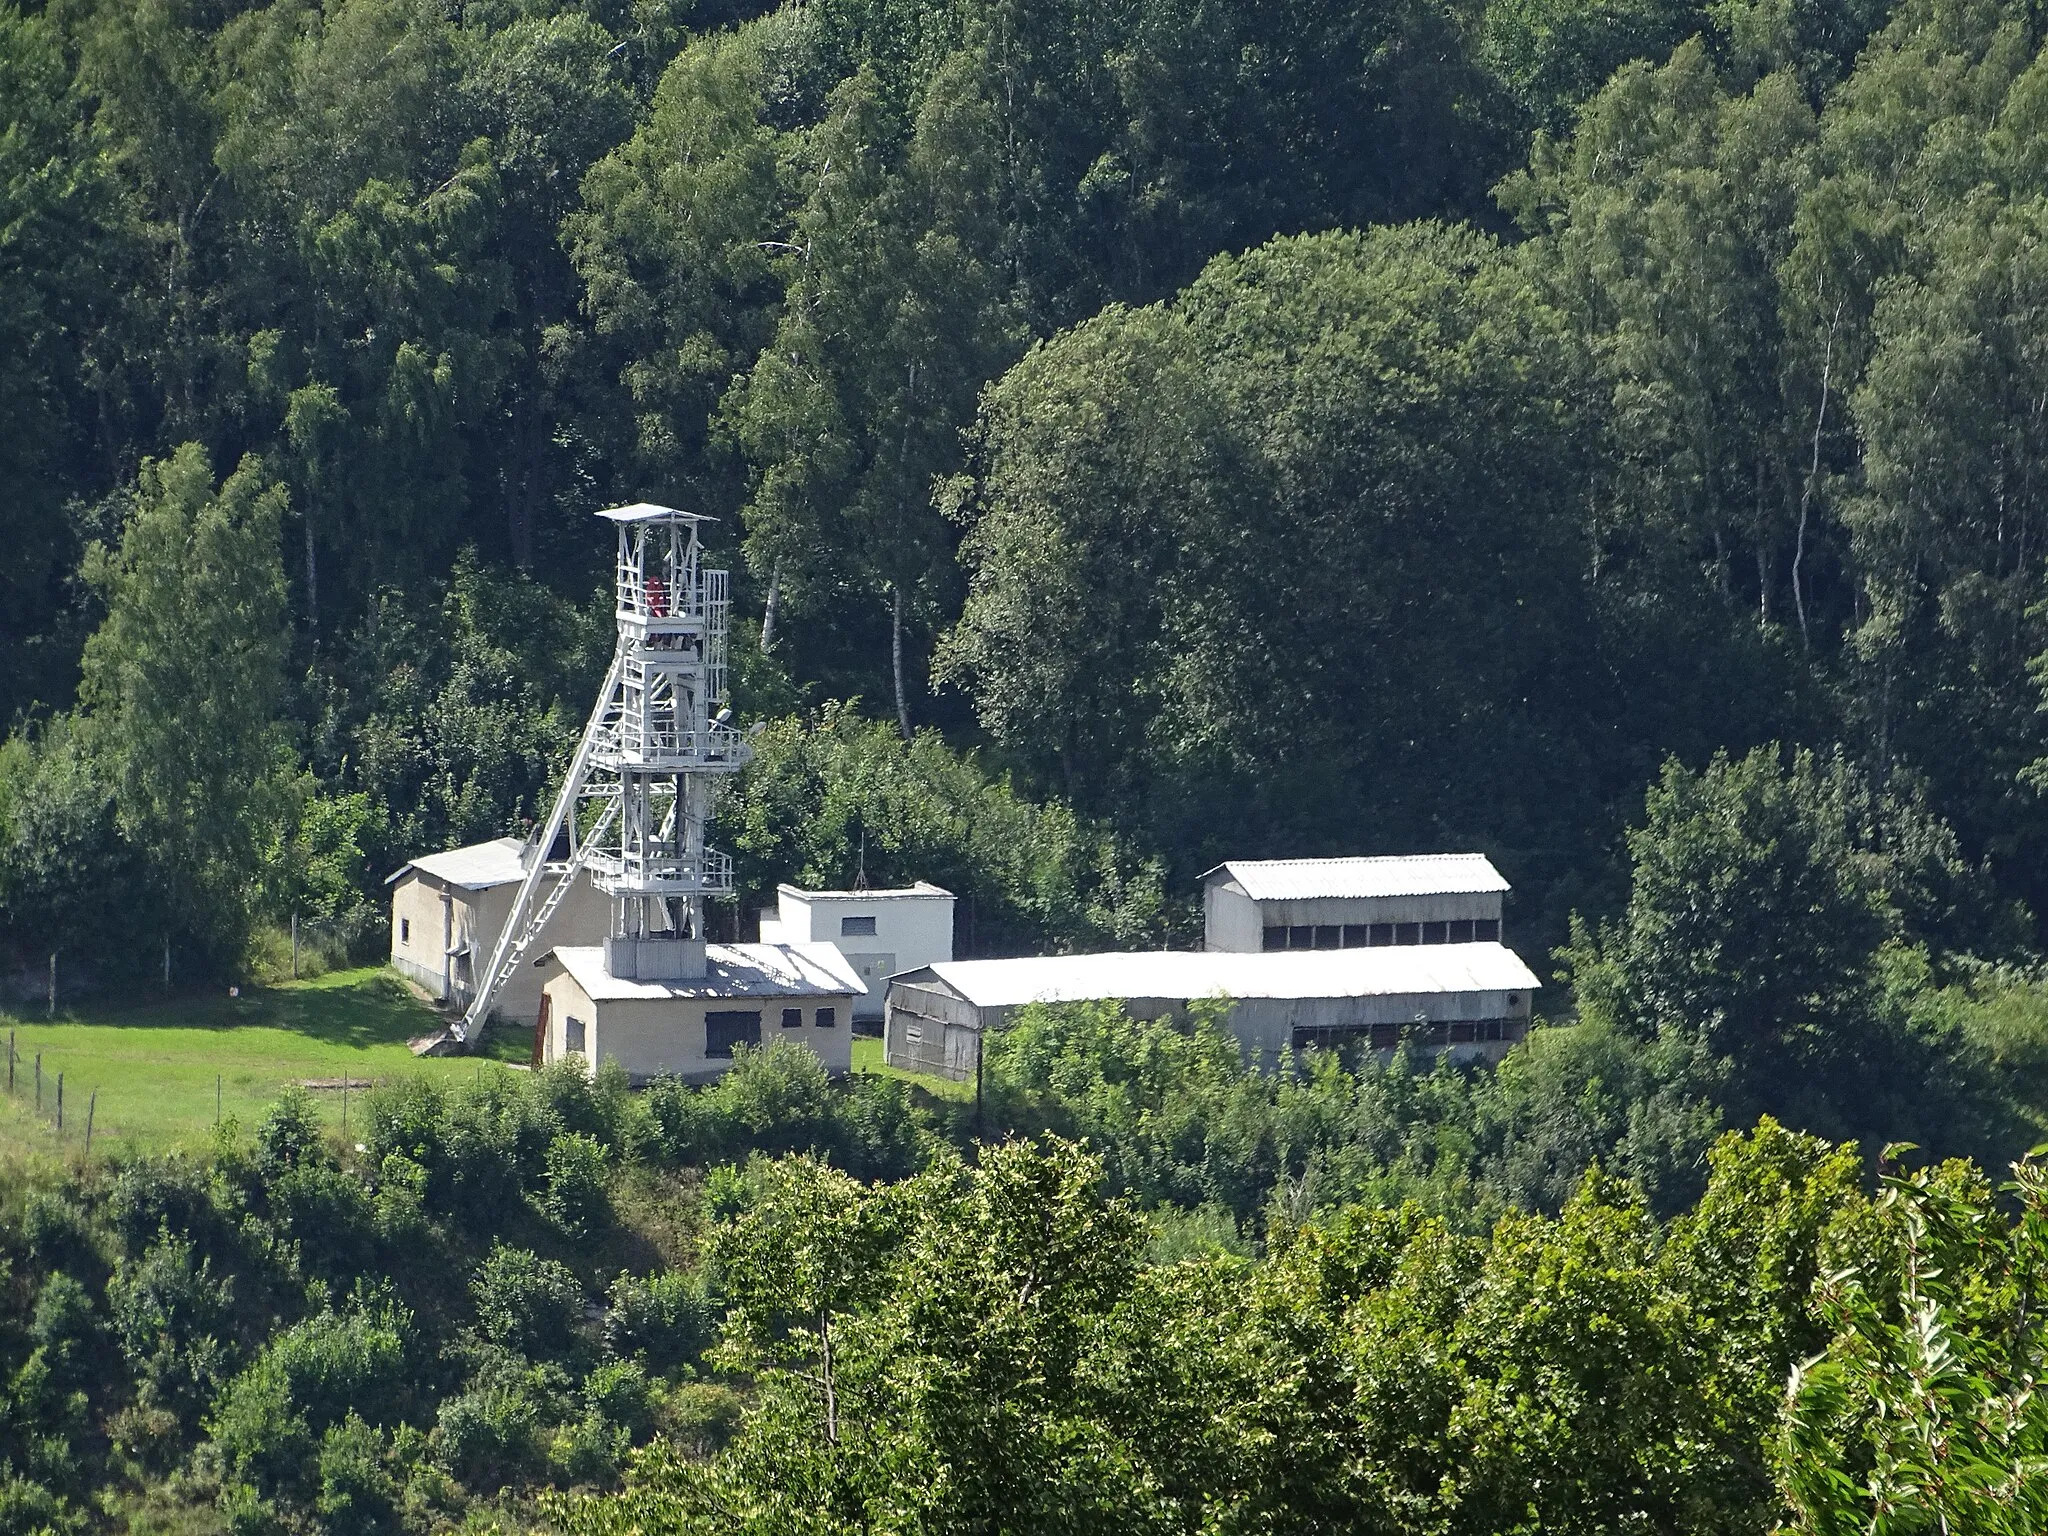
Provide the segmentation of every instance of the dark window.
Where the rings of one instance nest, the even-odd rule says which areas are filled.
[[[831,1029],[836,1027],[836,1013],[834,1008],[828,1007],[822,1007],[815,1010],[815,1026],[820,1029]],[[921,1033],[916,1037],[921,1039]]]
[[[586,1050],[586,1026],[585,1021],[568,1016],[565,1020],[565,1052],[569,1054],[583,1054]]]
[[[400,940],[402,944],[408,944],[410,935],[410,920],[402,917],[400,925]]]
[[[1449,1026],[1449,1038],[1451,1042],[1462,1043],[1473,1041],[1475,1034],[1475,1025],[1473,1021],[1454,1021]]]
[[[801,1028],[803,1021],[803,1013],[801,1008],[784,1008],[781,1012],[781,1028]]]
[[[849,916],[841,919],[841,937],[875,936],[877,931],[875,916]]]
[[[1415,945],[1421,942],[1420,935],[1420,925],[1413,923],[1395,924],[1395,937],[1394,942],[1398,945]]]
[[[1344,925],[1342,932],[1341,947],[1364,947],[1368,942],[1368,927],[1364,925]]]
[[[1287,946],[1288,929],[1283,926],[1268,926],[1263,929],[1263,949],[1267,951],[1284,950]]]
[[[706,1036],[706,1056],[713,1058],[732,1058],[735,1045],[743,1043],[758,1046],[760,1042],[761,1014],[757,1011],[710,1011],[705,1014]]]
[[[1487,1041],[1499,1041],[1502,1037],[1502,1021],[1496,1018],[1483,1021],[1481,1027],[1480,1038]]]
[[[1421,941],[1426,944],[1440,944],[1448,942],[1448,924],[1444,922],[1429,922],[1421,925],[1422,929]]]
[[[1373,946],[1391,946],[1394,942],[1394,925],[1389,923],[1370,924],[1369,944]]]
[[[1309,926],[1295,926],[1288,930],[1289,938],[1288,947],[1294,949],[1307,949],[1312,947],[1313,939],[1313,928]]]
[[[1314,929],[1313,947],[1320,949],[1332,949],[1340,947],[1341,929],[1336,926],[1319,926]]]
[[[1449,923],[1449,943],[1466,943],[1472,941],[1473,923],[1468,919]]]
[[[1474,925],[1474,940],[1480,942],[1498,942],[1500,935],[1500,925],[1498,920],[1475,920]]]

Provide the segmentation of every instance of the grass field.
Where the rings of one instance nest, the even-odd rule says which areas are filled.
[[[525,1042],[506,1039],[484,1057],[414,1058],[406,1041],[436,1028],[437,1018],[388,968],[370,967],[228,996],[186,997],[144,1006],[59,1013],[55,1020],[0,1012],[0,1035],[12,1032],[15,1044],[14,1091],[0,1099],[0,1142],[12,1142],[19,1151],[81,1153],[89,1100],[96,1088],[93,1152],[205,1146],[213,1135],[216,1112],[250,1126],[288,1083],[343,1079],[380,1084],[411,1073],[458,1081],[506,1068],[494,1055],[525,1057]],[[324,1087],[313,1094],[326,1119],[338,1129],[343,1117],[343,1093]],[[57,1074],[64,1076],[64,1129],[60,1140],[55,1123]],[[34,1059],[42,1055],[43,1109],[35,1111]],[[362,1111],[360,1091],[351,1089],[351,1117]],[[5,1040],[0,1038],[0,1073],[5,1069]]]
[[[388,968],[369,967],[227,996],[224,992],[132,1007],[62,1011],[51,1021],[28,1012],[0,1013],[0,1073],[5,1073],[5,1035],[13,1035],[15,1057],[13,1093],[0,1092],[0,1151],[77,1156],[83,1153],[88,1106],[95,1091],[93,1154],[203,1147],[211,1142],[218,1113],[248,1127],[289,1083],[350,1083],[349,1114],[361,1115],[362,1087],[416,1074],[460,1082],[526,1059],[527,1043],[521,1030],[494,1029],[481,1056],[415,1059],[406,1042],[437,1027],[437,1017]],[[972,1101],[974,1085],[896,1071],[883,1065],[881,1040],[858,1036],[852,1042],[854,1071],[901,1078],[944,1100]],[[334,1086],[312,1091],[326,1122],[341,1128],[345,1095]],[[56,1122],[58,1074],[64,1078],[64,1126],[60,1137]],[[35,1060],[42,1055],[43,1107],[35,1108]]]

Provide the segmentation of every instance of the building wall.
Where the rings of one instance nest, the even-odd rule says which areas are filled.
[[[1501,921],[1503,903],[1501,892],[1377,898],[1321,898],[1310,900],[1255,902],[1234,881],[1218,880],[1205,888],[1205,948],[1212,951],[1253,952],[1262,951],[1265,927],[1322,927],[1476,920]]]
[[[412,870],[394,883],[392,902],[392,965],[435,995],[465,1008],[473,997],[477,977],[488,963],[520,887],[513,883],[481,890],[445,889],[437,880]],[[529,961],[510,978],[493,1003],[492,1016],[498,1022],[530,1027],[537,1016],[542,979],[530,960],[554,945],[601,945],[610,923],[610,900],[584,874],[553,914],[540,942],[529,953]],[[468,953],[445,955],[446,948]],[[545,881],[542,897],[554,882]]]
[[[706,1012],[724,1010],[760,1012],[762,1046],[780,1038],[811,1048],[831,1074],[842,1075],[851,1070],[851,997],[847,995],[795,998],[606,1000],[594,1003],[570,974],[556,966],[542,988],[549,999],[543,1058],[552,1062],[568,1056],[569,1020],[580,1019],[586,1024],[583,1059],[592,1073],[605,1060],[616,1060],[636,1083],[668,1074],[697,1082],[712,1081],[730,1068],[731,1058],[706,1056]],[[802,1023],[793,1029],[780,1023],[785,1007],[801,1009]],[[819,1008],[833,1008],[836,1022],[829,1030],[815,1026]]]
[[[447,969],[445,950],[447,943],[443,887],[417,871],[409,871],[395,883],[392,896],[391,959],[393,967],[438,998],[446,995]]]
[[[1497,1059],[1525,1035],[1532,1010],[1529,993],[1496,991],[1357,998],[1239,999],[1232,1002],[1226,1023],[1250,1062],[1269,1072],[1296,1049],[1297,1031],[1330,1032],[1314,1043],[1361,1044],[1387,1058],[1397,1046],[1401,1033],[1412,1030],[1427,1050],[1448,1050],[1454,1059]],[[1014,1009],[980,1009],[938,984],[897,982],[889,991],[883,1055],[888,1066],[961,1081],[973,1078],[981,1033],[1003,1028]],[[1187,1002],[1177,999],[1126,999],[1122,1005],[1134,1020],[1186,1015]]]
[[[777,938],[769,939],[769,926],[764,922],[762,939],[769,942],[828,942],[837,946],[869,989],[866,996],[855,1000],[855,1018],[876,1023],[883,1019],[888,975],[953,959],[954,898],[950,896],[875,897],[784,893],[779,894]],[[850,935],[844,932],[844,918],[873,918],[874,935]]]
[[[1207,885],[1204,894],[1205,916],[1205,949],[1212,951],[1237,952],[1257,952],[1263,947],[1262,924],[1258,906],[1234,880],[1218,880]]]

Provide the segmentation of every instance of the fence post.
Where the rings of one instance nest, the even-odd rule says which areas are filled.
[[[56,1125],[60,1139],[63,1131],[64,1091],[64,1073],[60,1071],[57,1076]]]
[[[49,959],[47,1006],[47,1017],[54,1018],[57,993],[57,954],[53,951]]]
[[[217,1073],[216,1086],[216,1130],[221,1125],[221,1076]]]
[[[40,1113],[42,1106],[42,1053],[38,1051],[35,1057],[35,1110]]]
[[[295,910],[291,916],[292,975],[294,980],[299,979],[299,917]]]
[[[85,1134],[85,1155],[89,1160],[96,1108],[97,1087],[95,1087],[89,1096],[88,1119]]]
[[[162,975],[162,984],[165,991],[169,990],[171,982],[171,939],[167,930],[163,942]]]
[[[10,1097],[15,1090],[16,1031],[10,1028],[8,1044],[8,1061],[7,1066],[8,1074],[7,1091]]]

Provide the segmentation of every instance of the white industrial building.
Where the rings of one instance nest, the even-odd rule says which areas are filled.
[[[854,1018],[877,1023],[883,1019],[887,978],[897,972],[953,959],[954,894],[931,883],[920,881],[909,887],[865,890],[807,890],[786,883],[778,887],[778,907],[760,912],[760,939],[765,943],[803,944],[826,943],[836,945],[868,990],[855,1004]]]
[[[1205,948],[1211,951],[1244,952],[1475,943],[1500,940],[1503,899],[1511,887],[1483,854],[1463,853],[1407,856],[1228,861],[1207,872],[1204,881]]]
[[[466,1012],[475,998],[476,978],[508,918],[538,850],[534,845],[508,837],[413,859],[386,880],[391,889],[391,964],[443,1005]],[[583,872],[551,914],[546,934],[557,943],[601,944],[609,924],[610,902]],[[491,1010],[501,1018],[531,1023],[540,1002],[540,980],[529,969],[509,975],[495,996]],[[542,871],[541,896],[545,900],[561,876]]]
[[[808,1046],[832,1074],[851,1070],[851,1009],[866,990],[838,949],[829,943],[707,945],[703,970],[694,976],[627,980],[610,973],[602,947],[558,946],[540,961],[541,1001],[536,1031],[538,1061],[616,1062],[636,1084],[666,1074],[701,1083],[729,1069],[737,1046],[762,1047],[775,1038]]]
[[[1307,1048],[1355,1045],[1391,1052],[1406,1031],[1425,1048],[1447,1050],[1456,1058],[1497,1059],[1526,1034],[1537,978],[1516,955],[1496,942],[1466,942],[1310,952],[1138,952],[949,962],[931,965],[893,977],[887,995],[885,1058],[891,1066],[961,1080],[975,1075],[982,1032],[1002,1027],[1017,1009],[1036,1002],[1119,1000],[1134,1017],[1183,1016],[1191,1002],[1209,997],[1228,1001],[1230,1027],[1250,1061],[1271,1070],[1287,1055]]]

